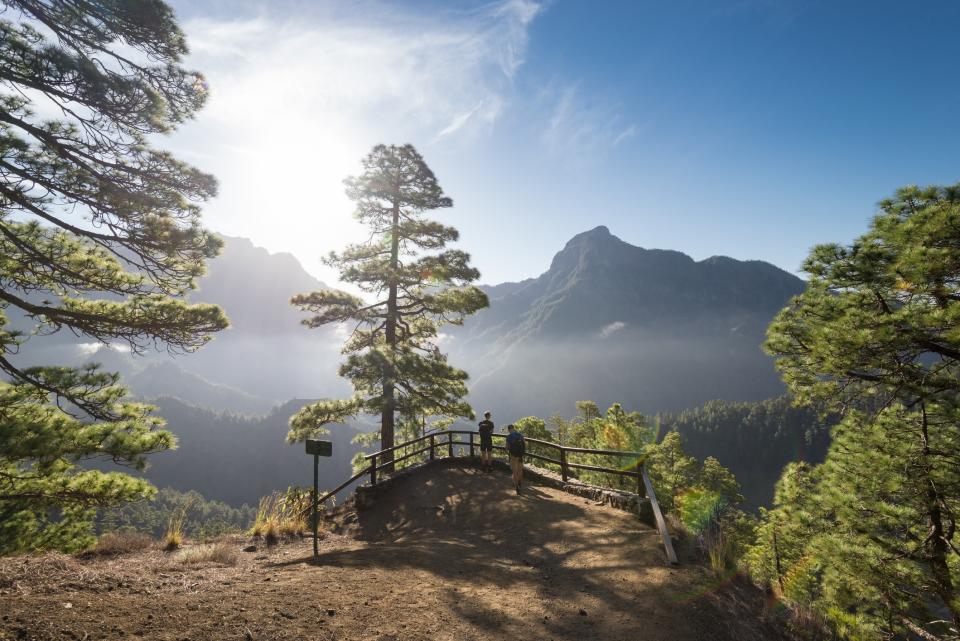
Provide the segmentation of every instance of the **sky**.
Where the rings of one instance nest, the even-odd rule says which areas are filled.
[[[634,246],[680,250],[699,260],[715,255],[768,261],[796,274],[813,244],[850,241],[865,231],[878,201],[905,184],[951,184],[960,180],[960,86],[958,82],[960,2],[808,2],[797,0],[623,1],[531,0],[379,2],[208,0],[172,1],[192,51],[185,64],[206,74],[212,98],[198,117],[159,144],[220,179],[220,194],[204,208],[207,227],[224,234],[247,237],[272,252],[292,252],[310,272],[334,286],[338,279],[319,257],[366,238],[343,191],[342,179],[358,171],[361,158],[377,143],[415,144],[455,204],[433,216],[461,230],[460,247],[471,253],[485,284],[538,276],[571,236],[602,224]]]

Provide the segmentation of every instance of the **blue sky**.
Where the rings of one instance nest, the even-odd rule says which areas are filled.
[[[181,156],[221,178],[221,196],[207,207],[208,226],[228,234],[247,236],[272,251],[291,251],[313,272],[333,285],[335,277],[317,257],[363,237],[339,185],[373,143],[412,142],[420,149],[457,206],[436,216],[462,230],[462,242],[488,283],[532,277],[546,269],[553,254],[574,234],[601,224],[631,244],[684,251],[699,260],[716,254],[765,260],[795,272],[812,244],[849,241],[865,229],[879,199],[907,183],[951,183],[960,180],[957,64],[960,59],[960,2],[796,2],[789,0],[685,2],[605,2],[509,0],[477,3],[173,2],[194,51],[188,63],[207,74],[213,91],[209,108],[166,143]]]

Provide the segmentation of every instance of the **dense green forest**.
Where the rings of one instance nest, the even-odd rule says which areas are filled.
[[[153,499],[129,503],[100,510],[95,521],[96,533],[101,534],[111,532],[138,532],[148,534],[159,539],[167,530],[172,519],[183,513],[182,530],[185,536],[195,539],[214,537],[222,534],[243,532],[252,525],[256,516],[256,508],[245,505],[234,507],[219,501],[207,500],[197,491],[181,492],[168,487],[160,488]]]
[[[658,416],[662,433],[674,431],[681,435],[686,449],[697,458],[715,457],[733,472],[743,489],[747,505],[753,509],[772,504],[775,483],[788,463],[804,461],[814,463],[822,462],[830,443],[830,427],[837,422],[836,417],[824,417],[812,407],[796,407],[788,396],[757,402],[734,402],[712,401],[699,408],[677,413]]]

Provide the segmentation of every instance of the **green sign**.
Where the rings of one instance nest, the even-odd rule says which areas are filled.
[[[332,456],[332,442],[320,440],[306,440],[306,453],[311,455],[328,457]]]

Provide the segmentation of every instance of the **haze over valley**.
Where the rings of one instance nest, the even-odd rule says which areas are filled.
[[[766,262],[714,257],[697,262],[679,251],[639,248],[619,239],[603,226],[578,234],[557,252],[547,270],[537,278],[486,286],[490,307],[467,319],[463,327],[445,326],[440,344],[449,351],[451,363],[471,373],[470,401],[477,412],[492,408],[500,426],[524,416],[573,415],[575,400],[595,400],[603,408],[615,402],[649,415],[692,409],[710,400],[757,401],[782,395],[785,391],[769,357],[760,350],[766,327],[777,311],[804,288],[804,281]],[[326,288],[287,253],[272,254],[245,239],[226,237],[223,253],[213,260],[190,300],[220,304],[232,324],[197,353],[175,356],[153,351],[138,357],[118,350],[76,342],[62,344],[63,336],[46,337],[52,362],[100,362],[108,371],[118,370],[135,395],[155,402],[182,444],[179,449],[154,455],[145,477],[159,485],[200,492],[212,499],[251,504],[268,491],[306,482],[307,468],[301,445],[284,444],[288,419],[310,399],[346,397],[350,389],[337,374],[345,326],[309,330],[299,323],[304,316],[288,303],[293,295]],[[358,432],[372,430],[372,422],[363,418],[330,428],[338,451],[337,462],[322,469],[322,481],[329,486],[341,481],[358,446],[350,442]],[[758,496],[768,496],[775,473],[768,475]],[[261,465],[262,474],[244,473]],[[736,472],[748,471],[734,461]]]

